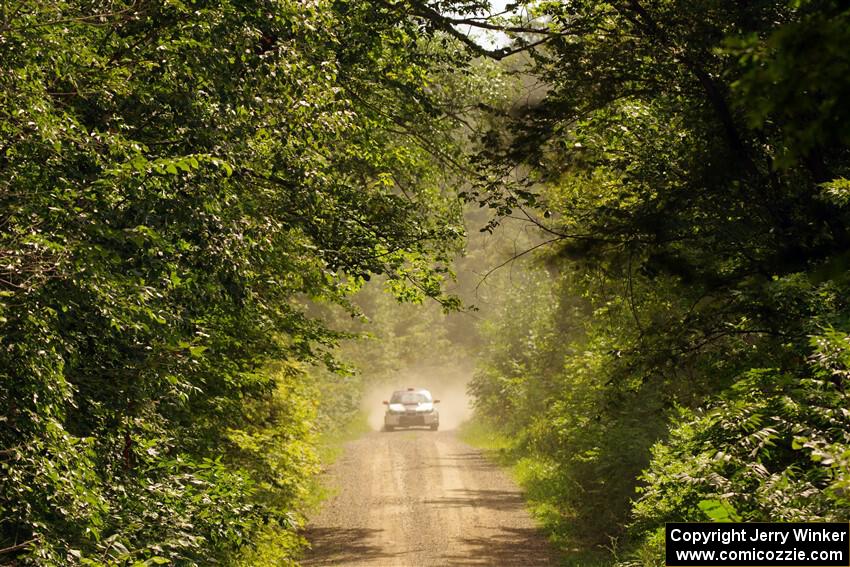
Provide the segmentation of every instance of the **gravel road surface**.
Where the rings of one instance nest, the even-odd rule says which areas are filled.
[[[479,451],[459,441],[452,432],[431,432],[424,429],[387,433],[373,433],[346,445],[342,456],[329,471],[328,485],[333,495],[311,519],[306,535],[313,548],[302,563],[307,566],[327,565],[415,567],[449,565],[532,566],[556,564],[546,540],[526,511],[520,490],[502,471],[484,458]]]

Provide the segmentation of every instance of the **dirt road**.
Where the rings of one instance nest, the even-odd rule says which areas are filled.
[[[371,434],[346,445],[344,454],[329,472],[329,486],[335,494],[311,520],[306,536],[314,548],[302,564],[309,566],[340,565],[410,567],[452,565],[532,566],[556,564],[547,543],[526,511],[520,491],[508,477],[473,448],[459,441],[452,432],[434,432],[418,430]]]

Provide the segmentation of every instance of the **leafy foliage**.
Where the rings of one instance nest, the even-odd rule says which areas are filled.
[[[846,386],[850,349],[847,335],[831,330],[813,339],[814,354],[809,359],[810,369],[805,375],[790,375],[767,369],[750,371],[702,411],[683,410],[668,441],[654,446],[652,463],[642,478],[646,484],[634,509],[635,531],[655,529],[664,522],[685,520],[788,521],[840,521],[850,510],[846,489],[848,483],[850,447]],[[664,538],[654,533],[644,545],[651,548]],[[637,555],[649,555],[644,548]]]
[[[415,305],[433,297],[448,311],[460,303],[444,291],[464,233],[458,196],[493,213],[480,230],[491,234],[508,216],[530,224],[543,239],[528,242],[539,262],[517,278],[498,312],[483,324],[486,358],[471,387],[479,409],[509,435],[551,523],[571,546],[633,549],[638,563],[658,562],[659,525],[667,519],[832,518],[847,508],[846,388],[849,274],[848,8],[836,0],[795,0],[789,3],[646,0],[520,2],[503,14],[482,18],[485,1],[356,1],[139,2],[54,0],[0,5],[0,406],[0,468],[0,550],[21,564],[209,564],[244,560],[284,565],[297,545],[295,507],[316,464],[311,438],[328,418],[314,402],[323,378],[311,365],[340,369],[332,353],[345,333],[327,305],[361,315],[352,295],[374,277],[397,298]],[[399,316],[377,333],[391,346],[373,362],[385,374],[426,329]],[[349,412],[361,382],[351,375],[323,391]],[[459,26],[504,32],[511,43],[490,50]],[[514,76],[490,61],[521,53],[527,64]],[[534,91],[512,106],[505,103],[518,81]],[[447,347],[457,328],[434,338]]]
[[[322,362],[334,367],[330,352],[341,335],[308,316],[304,303],[313,300],[349,306],[347,296],[373,274],[385,275],[399,297],[435,297],[451,309],[457,302],[443,293],[447,259],[464,231],[457,221],[459,208],[448,183],[453,171],[430,158],[438,148],[451,157],[450,133],[456,126],[435,106],[429,84],[453,57],[451,48],[420,41],[413,25],[400,25],[389,11],[365,2],[144,2],[58,1],[5,4],[0,8],[3,71],[0,81],[0,243],[0,463],[5,481],[0,488],[0,550],[20,564],[208,564],[228,561],[267,524],[290,530],[297,522],[292,512],[316,463],[309,446],[315,425],[315,378],[306,365]]]
[[[828,387],[824,366],[810,362],[810,336],[824,337],[827,328],[847,330],[847,125],[847,104],[846,5],[829,1],[733,3],[623,0],[611,2],[525,3],[500,26],[529,54],[529,73],[547,86],[546,94],[516,105],[479,160],[503,177],[479,180],[468,192],[469,198],[505,217],[519,217],[539,230],[538,258],[551,282],[525,281],[497,320],[486,361],[473,386],[480,407],[517,440],[518,451],[535,463],[551,513],[549,521],[570,547],[604,546],[627,556],[636,538],[638,559],[652,565],[660,560],[658,528],[666,519],[827,517],[830,505],[839,516],[846,506],[827,485],[842,476],[793,444],[794,432],[812,430],[820,441],[842,451],[841,423],[825,430],[823,419],[840,409],[842,386]],[[735,485],[732,496],[708,478],[715,474]],[[503,396],[510,401],[502,414],[490,412]],[[631,512],[636,487],[644,483],[644,496]],[[761,462],[769,472],[759,478]]]

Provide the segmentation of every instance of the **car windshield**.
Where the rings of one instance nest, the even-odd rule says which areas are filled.
[[[431,402],[431,396],[425,393],[419,392],[404,391],[404,392],[394,392],[391,399],[391,403],[410,404],[418,404]]]

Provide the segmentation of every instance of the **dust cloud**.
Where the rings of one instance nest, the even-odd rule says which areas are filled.
[[[375,430],[382,430],[386,406],[382,404],[382,400],[388,400],[394,390],[404,389],[411,387],[428,389],[436,400],[441,400],[437,407],[440,414],[440,430],[453,430],[473,415],[467,392],[467,384],[473,372],[473,367],[435,365],[433,366],[420,366],[404,369],[398,372],[393,380],[370,385],[362,398],[361,407],[367,415],[370,427]]]
[[[476,208],[465,215],[470,237],[467,248],[454,262],[455,279],[446,282],[446,292],[461,299],[465,310],[445,314],[435,301],[419,305],[399,302],[387,294],[381,279],[375,277],[359,293],[354,301],[366,316],[366,323],[352,328],[353,332],[369,333],[374,340],[362,342],[352,347],[350,361],[362,374],[361,407],[372,430],[382,430],[386,407],[381,402],[389,399],[393,391],[413,387],[427,388],[439,401],[440,429],[454,429],[472,417],[471,398],[467,393],[467,386],[476,371],[476,365],[489,342],[479,326],[505,307],[505,299],[515,291],[511,270],[523,262],[533,260],[524,252],[539,246],[544,241],[524,222],[504,218],[496,235],[478,230],[490,220],[488,210]],[[493,267],[506,265],[505,270],[493,275]]]

